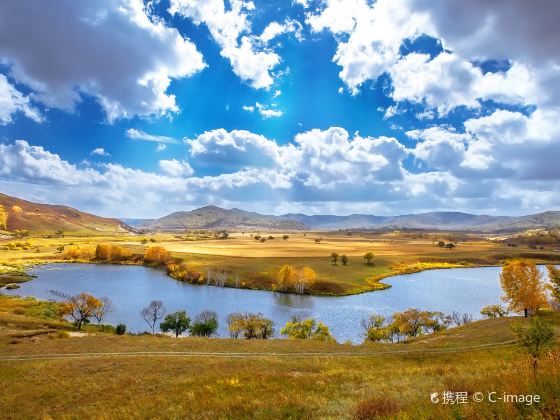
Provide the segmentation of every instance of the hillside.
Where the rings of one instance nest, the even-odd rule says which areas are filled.
[[[152,230],[158,230],[173,231],[189,229],[256,229],[279,230],[297,230],[306,229],[306,226],[299,222],[290,220],[285,220],[278,217],[258,214],[237,209],[226,210],[215,206],[207,206],[187,212],[176,212],[161,218],[160,218],[140,227]]]
[[[53,233],[56,231],[61,230],[67,233],[96,233],[119,232],[130,232],[134,230],[119,220],[111,218],[104,218],[80,211],[70,207],[60,205],[40,204],[16,198],[0,193],[0,204],[4,207],[8,214],[7,230],[11,231],[18,230],[26,230],[39,233]]]

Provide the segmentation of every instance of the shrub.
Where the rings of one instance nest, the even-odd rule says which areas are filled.
[[[121,323],[116,326],[115,333],[118,335],[124,335],[126,331],[126,325]]]
[[[144,258],[145,262],[156,265],[164,265],[171,261],[172,257],[171,258],[171,253],[164,248],[159,246],[154,246],[148,248],[145,253]]]
[[[354,413],[353,418],[357,420],[367,420],[379,418],[392,418],[399,410],[398,404],[394,401],[385,397],[376,397],[371,399],[360,402],[357,406]]]
[[[218,318],[216,312],[212,311],[204,311],[198,314],[189,329],[190,334],[193,336],[209,337],[216,333],[218,326]]]

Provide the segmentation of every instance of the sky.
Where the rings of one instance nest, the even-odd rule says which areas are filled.
[[[37,202],[63,204],[104,216],[150,218],[211,204],[277,215],[286,213],[394,215],[430,211],[461,211],[479,214],[518,215],[560,209],[560,25],[560,3],[555,0],[539,0],[539,6],[524,0],[446,0],[252,0],[59,0],[26,2],[7,0],[0,2],[0,192]]]

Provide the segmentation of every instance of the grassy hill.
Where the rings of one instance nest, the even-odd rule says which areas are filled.
[[[83,234],[108,233],[108,232],[119,233],[131,232],[133,229],[117,219],[107,218],[97,216],[74,209],[70,207],[59,205],[41,204],[28,201],[13,197],[0,193],[0,203],[8,213],[8,220],[7,227],[8,231],[21,230],[27,230],[36,233],[53,233],[61,229],[64,233]]]
[[[0,395],[3,418],[194,418],[277,418],[344,419],[397,418],[407,419],[488,418],[505,419],[514,418],[557,419],[560,415],[560,342],[560,313],[547,313],[544,318],[554,325],[556,337],[554,348],[542,361],[539,375],[534,377],[528,360],[512,342],[511,323],[527,321],[521,318],[504,318],[477,322],[399,344],[350,345],[302,340],[251,340],[187,338],[174,338],[163,336],[117,336],[88,325],[85,336],[73,336],[71,325],[55,320],[52,303],[0,296],[0,386],[4,390]],[[486,401],[455,405],[433,404],[429,396],[436,391],[441,397],[444,391],[483,393],[538,394],[542,402],[532,405]]]
[[[201,208],[187,212],[176,212],[161,218],[157,219],[142,227],[155,230],[172,231],[190,229],[252,229],[275,230],[297,230],[306,229],[306,226],[301,223],[296,221],[286,220],[274,216],[262,215],[257,213],[234,209],[229,210],[214,206],[206,206]]]

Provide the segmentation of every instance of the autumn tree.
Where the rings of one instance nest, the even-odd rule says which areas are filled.
[[[155,332],[155,326],[158,321],[163,318],[166,311],[161,300],[152,300],[146,308],[142,309],[141,314],[142,318],[147,322],[151,329],[153,334]]]
[[[215,311],[203,311],[195,317],[194,321],[191,325],[189,329],[190,334],[193,336],[209,337],[216,333],[218,326],[218,317]]]
[[[83,293],[71,297],[66,301],[61,304],[61,315],[66,316],[71,316],[75,321],[75,323],[79,331],[84,323],[88,323],[90,318],[94,315],[95,312],[102,304],[101,300],[87,293]]]
[[[96,319],[99,326],[107,314],[108,314],[114,310],[114,306],[110,298],[106,297],[99,298],[100,305],[94,309],[92,316]]]
[[[275,275],[276,285],[278,291],[284,292],[294,285],[296,280],[296,269],[292,266],[287,264],[280,267],[277,271]]]
[[[395,312],[393,315],[393,321],[398,327],[402,334],[411,337],[415,337],[422,333],[423,328],[429,324],[430,318],[430,313],[426,311],[422,311],[412,308],[402,312]]]
[[[372,265],[373,264],[374,254],[371,252],[367,252],[363,257],[366,261],[367,266],[368,265]]]
[[[99,244],[96,246],[95,257],[98,260],[110,260],[111,258],[111,245],[109,244]]]
[[[483,307],[480,311],[481,315],[482,315],[487,318],[491,319],[492,318],[499,318],[504,317],[508,315],[508,310],[503,307],[502,306],[497,304],[492,304],[494,305],[490,305]]]
[[[0,229],[4,229],[5,230],[7,229],[8,215],[8,214],[3,205],[0,205]]]
[[[532,360],[533,373],[536,374],[538,361],[552,341],[553,333],[551,326],[544,322],[539,316],[535,316],[530,321],[529,326],[525,328],[518,324],[512,325],[512,330],[516,338],[518,344],[528,353]]]
[[[333,339],[326,325],[313,319],[307,319],[303,320],[295,316],[292,320],[287,322],[280,332],[281,334],[293,339],[312,339],[324,341],[332,341]]]
[[[504,292],[503,300],[507,302],[510,310],[517,312],[523,312],[525,317],[534,314],[540,307],[546,303],[546,297],[544,285],[542,279],[542,275],[537,266],[534,262],[525,260],[510,260],[502,269],[500,276],[501,286]]]
[[[343,265],[346,266],[348,262],[348,257],[345,255],[341,255],[341,257],[340,258]]]
[[[179,311],[166,315],[164,321],[160,324],[160,328],[162,332],[173,332],[176,338],[177,337],[187,331],[190,325],[190,319],[187,315],[186,311]],[[151,319],[153,320],[153,316]]]
[[[366,342],[378,342],[383,341],[389,339],[390,331],[388,327],[389,326],[384,316],[377,314],[372,314],[368,320],[362,320],[361,324],[362,326]]]
[[[550,282],[547,286],[550,291],[553,301],[554,306],[558,309],[560,309],[560,269],[559,269],[552,265],[547,266],[549,281]]]
[[[152,247],[148,247],[146,251],[144,256],[144,260],[148,263],[158,265],[164,265],[169,262],[172,258],[170,252],[164,248],[159,246],[154,246]]]
[[[316,282],[317,276],[315,272],[312,268],[306,266],[296,271],[295,284],[295,288],[298,294],[302,294],[312,286]]]
[[[338,264],[339,253],[333,252],[330,257],[333,264],[336,265]]]
[[[243,314],[237,313],[233,313],[228,316],[228,329],[232,338],[237,338],[242,336],[246,339],[266,339],[272,337],[274,334],[274,324],[272,320],[265,318],[261,313],[249,313]]]

